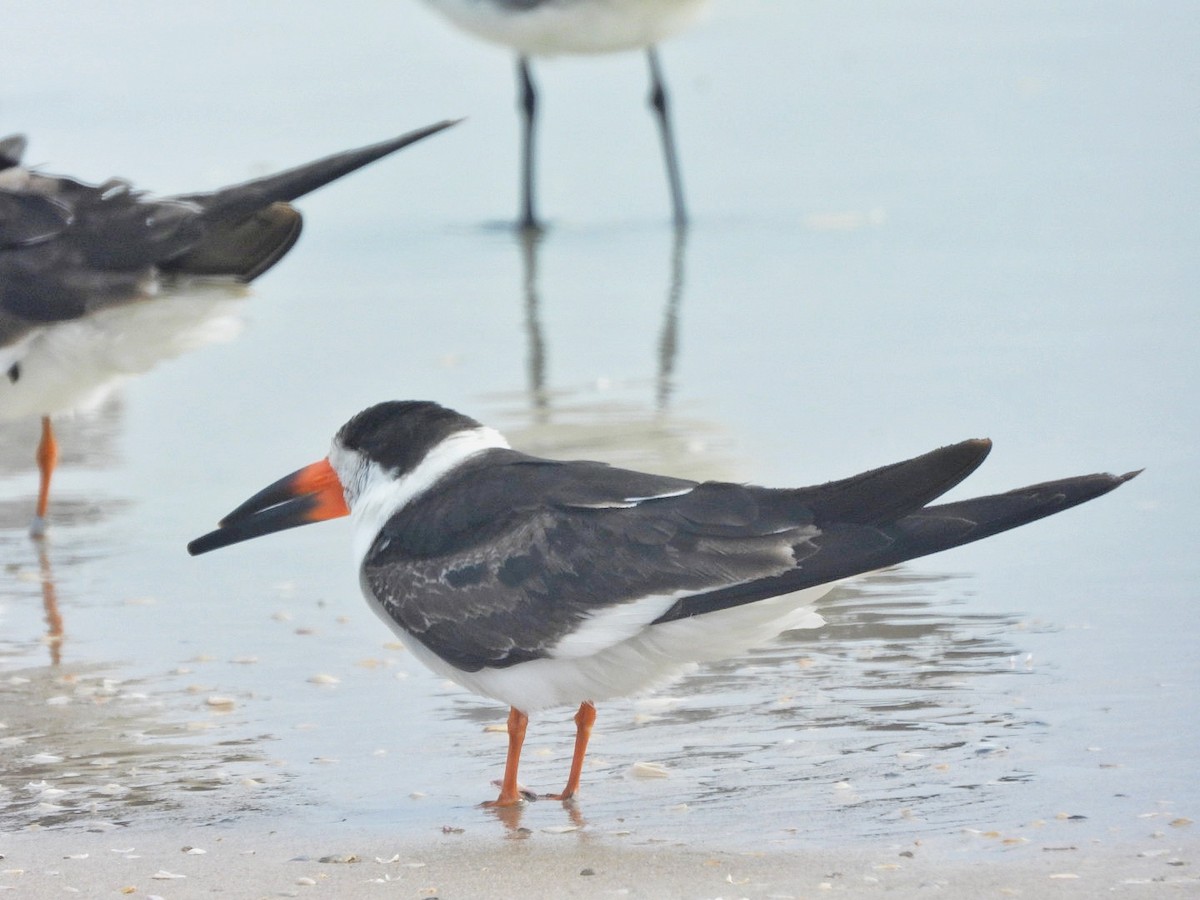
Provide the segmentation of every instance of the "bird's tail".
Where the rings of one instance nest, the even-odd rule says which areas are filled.
[[[884,565],[890,565],[982,539],[1073,507],[1109,492],[1139,474],[1139,470],[1118,476],[1105,473],[1073,477],[1020,488],[1005,493],[927,507],[900,520],[885,530],[891,540]]]
[[[925,507],[888,524],[866,525],[850,522],[826,522],[812,540],[796,547],[797,567],[786,574],[692,596],[681,600],[658,621],[694,616],[803,589],[891,566],[905,561],[973,542],[1079,505],[1111,491],[1137,475],[1141,470],[1122,475],[1092,474],[1042,483],[995,495]]]

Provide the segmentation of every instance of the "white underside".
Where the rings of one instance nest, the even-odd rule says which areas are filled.
[[[613,52],[643,48],[656,44],[683,29],[697,19],[707,5],[708,0],[549,0],[530,10],[512,9],[492,0],[425,0],[428,4],[443,14],[462,29],[486,40],[512,48],[524,55],[586,54]]]
[[[440,658],[407,632],[397,627],[368,595],[368,601],[416,658],[435,672],[474,692],[529,713],[554,706],[577,705],[585,700],[598,701],[635,694],[663,684],[695,668],[697,664],[728,658],[763,644],[786,630],[820,628],[825,622],[812,605],[833,586],[825,585],[709,614],[642,628],[633,636],[588,656],[538,659],[505,668],[462,672]]]
[[[248,293],[244,285],[229,279],[197,279],[157,296],[90,314],[82,318],[41,326],[0,351],[0,421],[89,409],[99,404],[127,379],[144,373],[162,361],[207,344],[231,339],[241,330],[240,299]],[[19,365],[19,377],[14,383],[5,375],[14,364]]]

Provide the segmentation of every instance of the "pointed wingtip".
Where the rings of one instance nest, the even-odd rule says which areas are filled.
[[[377,143],[341,152],[270,175],[226,187],[213,192],[179,195],[171,199],[199,204],[207,221],[237,221],[275,202],[291,202],[376,161],[457,124],[462,119],[447,119]]]
[[[990,438],[971,438],[945,448],[941,452],[950,451],[955,452],[964,459],[964,463],[970,468],[961,476],[964,478],[984,461],[990,453],[994,445]]]
[[[1146,469],[1142,468],[1137,470],[1131,471],[1119,476],[1116,476],[1120,483],[1124,483],[1129,481],[1141,474]]]
[[[978,466],[989,454],[994,446],[990,438],[970,438],[946,445],[924,455],[930,458],[938,457],[942,459],[956,457],[971,462],[972,466]]]
[[[464,121],[465,117],[459,117],[440,121],[424,127],[407,132],[383,143],[395,143],[405,146],[431,135],[452,127]]]

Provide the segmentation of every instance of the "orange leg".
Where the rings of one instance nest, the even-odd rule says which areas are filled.
[[[545,799],[566,800],[572,799],[577,792],[581,778],[583,763],[591,733],[596,717],[596,710],[594,704],[590,701],[584,701],[580,706],[574,718],[577,729],[573,760],[567,784],[561,794],[546,795]]]
[[[512,806],[520,803],[524,800],[518,781],[518,770],[521,752],[528,722],[528,715],[511,706],[507,724],[509,743],[505,771],[499,796],[496,801],[487,801],[482,805],[486,807],[501,807]]]
[[[35,519],[30,531],[36,536],[41,536],[45,530],[45,518],[47,513],[51,478],[58,459],[58,447],[49,417],[45,415],[42,419],[42,433],[36,455],[40,473],[40,485]]]

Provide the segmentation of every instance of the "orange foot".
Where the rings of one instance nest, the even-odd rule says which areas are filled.
[[[514,806],[538,800],[539,795],[520,785],[515,785],[511,791],[506,792],[504,785],[500,780],[494,780],[493,785],[500,788],[501,792],[497,799],[493,801],[484,801],[479,805],[484,808],[497,808]]]

